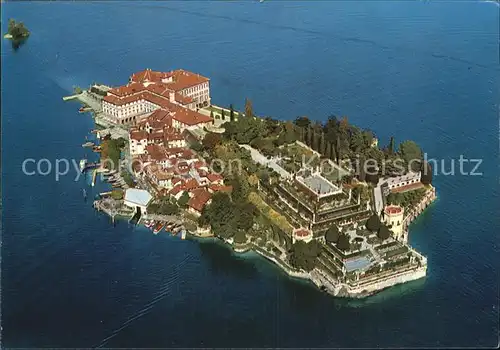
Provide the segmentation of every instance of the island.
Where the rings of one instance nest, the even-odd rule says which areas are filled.
[[[78,99],[83,105],[79,112],[91,112],[96,124],[96,141],[82,144],[100,154],[100,162],[90,163],[84,158],[80,163],[82,171],[93,171],[93,183],[98,173],[112,185],[110,191],[102,193],[93,203],[95,208],[115,218],[125,218],[135,224],[144,225],[157,234],[163,230],[173,235],[218,238],[240,253],[252,250],[277,265],[290,276],[310,280],[322,290],[335,296],[359,298],[368,296],[394,285],[426,277],[427,259],[407,242],[410,223],[436,199],[436,191],[432,184],[432,167],[424,161],[422,149],[414,142],[406,140],[397,144],[393,136],[381,148],[374,132],[352,125],[346,117],[329,116],[323,124],[303,116],[287,121],[254,115],[252,101],[246,99],[244,111],[213,105],[210,96],[210,79],[182,69],[164,72],[148,69],[131,75],[125,85],[117,87],[94,83],[89,88],[64,99]]]
[[[26,39],[30,36],[30,32],[25,26],[22,22],[17,22],[13,19],[9,19],[8,26],[8,30],[6,34],[4,34],[4,38],[7,39],[12,40],[13,47],[16,48],[23,44]]]

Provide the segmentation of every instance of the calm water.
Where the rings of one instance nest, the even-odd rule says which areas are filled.
[[[499,236],[498,143],[498,9],[495,4],[475,2],[379,2],[372,1],[288,2],[268,1],[264,3],[244,2],[92,3],[3,3],[2,32],[7,18],[23,19],[33,33],[27,44],[14,53],[6,40],[2,41],[2,166],[3,184],[2,303],[3,346],[8,347],[242,347],[475,346],[494,346],[498,340],[498,240]],[[449,171],[451,159],[461,156],[483,159],[481,176],[440,176],[435,179],[440,198],[411,228],[411,243],[429,257],[429,276],[424,280],[391,289],[365,301],[351,302],[330,297],[303,282],[289,279],[265,261],[252,255],[235,256],[221,244],[182,241],[120,223],[114,228],[106,217],[98,214],[82,199],[82,188],[87,187],[90,199],[105,186],[88,187],[89,179],[74,181],[75,171],[55,182],[54,173],[44,176],[23,176],[21,166],[23,159],[82,158],[85,153],[80,145],[93,125],[89,117],[77,113],[78,105],[60,100],[76,84],[84,86],[94,81],[112,84],[124,84],[131,72],[146,68],[165,70],[180,67],[211,77],[213,102],[242,108],[245,96],[253,100],[256,112],[285,119],[303,115],[320,120],[331,114],[347,115],[353,123],[373,129],[384,144],[394,134],[398,140],[415,139],[433,158],[444,159]]]

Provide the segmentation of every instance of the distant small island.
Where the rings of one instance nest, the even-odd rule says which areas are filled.
[[[4,38],[13,40],[14,41],[21,41],[26,39],[30,36],[30,32],[25,26],[23,22],[17,22],[13,19],[9,19],[8,27],[8,31],[4,36]]]

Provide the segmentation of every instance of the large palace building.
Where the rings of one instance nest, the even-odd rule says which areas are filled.
[[[296,227],[306,227],[316,235],[319,235],[334,224],[341,225],[350,223],[369,216],[370,212],[369,208],[361,202],[359,196],[353,197],[351,189],[344,189],[334,184],[322,176],[321,172],[310,169],[303,169],[296,174],[293,178],[280,182],[272,188],[273,194],[277,200],[277,204],[287,217]]]
[[[209,79],[198,74],[182,70],[176,70],[168,72],[159,72],[146,69],[131,76],[127,85],[109,90],[103,100],[102,109],[108,120],[116,124],[132,124],[156,110],[162,109],[180,114],[186,114],[185,109],[195,111],[200,108],[210,105],[210,96]]]

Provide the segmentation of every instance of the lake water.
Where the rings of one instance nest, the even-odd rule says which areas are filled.
[[[2,258],[2,339],[4,347],[265,347],[492,346],[498,344],[499,269],[498,108],[499,85],[498,50],[499,14],[497,4],[477,2],[360,1],[288,2],[276,1],[131,3],[110,1],[93,3],[57,2],[3,3],[2,32],[9,17],[25,21],[32,33],[27,43],[14,53],[8,41],[2,40],[2,173],[3,177]],[[76,85],[86,86],[94,81],[116,85],[125,83],[131,73],[146,68],[161,70],[184,68],[210,77],[213,102],[242,108],[246,97],[252,99],[256,113],[289,120],[303,114],[322,121],[329,115],[347,115],[354,124],[373,129],[384,145],[393,134],[398,142],[413,138],[433,158],[444,160],[448,171],[453,158],[482,159],[481,176],[436,176],[439,199],[411,226],[410,243],[429,258],[428,278],[390,289],[360,302],[332,298],[304,282],[288,278],[268,262],[252,254],[237,256],[224,246],[213,242],[183,241],[120,222],[114,228],[107,217],[93,211],[89,200],[106,186],[89,187],[89,178],[74,181],[75,170],[56,181],[53,172],[46,176],[22,174],[23,159],[80,159],[86,154],[81,145],[93,126],[90,116],[77,114],[78,104],[61,100]],[[82,200],[82,188],[88,188],[89,202]]]

